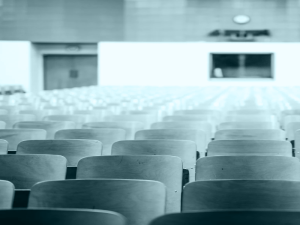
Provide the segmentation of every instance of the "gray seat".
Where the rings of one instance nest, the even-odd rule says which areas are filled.
[[[241,225],[254,225],[252,224],[266,225],[270,224],[275,225],[298,225],[300,222],[300,212],[295,210],[296,211],[262,210],[225,210],[223,211],[210,211],[194,212],[176,213],[172,214],[164,215],[153,220],[149,225],[197,225],[201,224],[206,225],[218,225],[222,224]]]
[[[153,129],[149,130],[142,130],[137,132],[134,139],[139,140],[159,139],[180,140],[186,140],[193,141],[196,143],[197,147],[197,151],[200,152],[200,157],[204,157],[206,150],[206,135],[204,131],[192,129]]]
[[[112,128],[103,128],[99,129],[71,129],[61,130],[55,133],[55,139],[59,140],[66,139],[83,139],[98,140],[102,142],[103,146],[102,155],[110,155],[111,153],[111,147],[113,143],[121,140],[125,140],[126,136],[126,131],[122,129]]]
[[[287,180],[300,181],[300,164],[299,159],[294,157],[272,156],[216,156],[212,157],[208,157],[202,158],[197,161],[196,168],[196,180],[240,179],[247,180]]]
[[[189,170],[189,180],[190,182],[195,180],[196,151],[197,147],[195,142],[191,141],[183,140],[167,140],[158,139],[154,140],[144,140],[122,141],[118,141],[112,145],[112,155],[168,155],[180,157],[183,163],[183,168]]]
[[[125,216],[128,220],[128,224],[135,225],[146,225],[153,219],[164,214],[165,213],[166,191],[165,185],[160,182],[155,181],[137,180],[103,179],[87,180],[76,180],[54,181],[42,182],[32,187],[29,200],[29,208],[39,208],[43,207],[52,208],[73,208],[96,209],[108,210],[117,212]]]
[[[300,210],[300,181],[267,180],[212,180],[208,181],[198,181],[187,184],[183,190],[182,212],[209,210],[230,210],[234,209],[247,210],[265,209],[280,210]]]
[[[89,157],[79,160],[77,172],[77,179],[107,178],[120,179],[133,179],[152,180],[159,181],[166,185],[167,189],[167,200],[166,211],[167,213],[176,212],[180,212],[181,208],[182,173],[182,162],[179,157],[162,155],[158,156],[132,155],[123,156],[109,156]]]
[[[215,140],[285,140],[285,133],[283,130],[277,129],[230,129],[226,130],[220,130],[215,133]]]
[[[5,180],[0,180],[0,209],[8,209],[12,208],[14,196],[15,187],[14,187],[13,183],[10,182]]]
[[[245,155],[278,156],[288,156],[293,157],[292,151],[292,147],[291,143],[287,141],[271,140],[216,140],[218,141],[213,141],[209,143],[207,153],[208,156],[236,156],[241,155],[239,156]]]
[[[119,225],[126,225],[126,219],[120,214],[115,212],[103,210],[71,209],[15,209],[13,210],[0,210],[0,217],[1,225],[23,224],[38,225],[83,225],[112,225],[110,224]]]

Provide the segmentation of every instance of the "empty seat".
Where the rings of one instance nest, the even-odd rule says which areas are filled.
[[[0,210],[0,220],[2,225],[22,224],[39,225],[54,225],[52,224],[61,225],[83,225],[81,224],[90,225],[112,225],[110,224],[119,225],[126,225],[126,219],[120,214],[115,212],[103,210],[69,209],[15,209],[13,210]]]
[[[66,165],[67,161],[64,157],[56,155],[0,155],[0,179],[7,180],[11,182],[15,185],[16,189],[30,189],[35,183],[46,180],[61,180],[65,179],[66,171]]]
[[[160,122],[154,123],[151,125],[151,129],[192,129],[197,129],[202,130],[207,134],[207,138],[209,142],[213,136],[212,133],[212,125],[208,122],[202,121],[204,122],[188,121],[172,121],[170,122]]]
[[[241,225],[251,225],[255,224],[264,225],[270,224],[275,225],[296,225],[300,223],[300,212],[295,210],[296,211],[263,210],[224,210],[220,211],[211,211],[193,212],[177,213],[164,215],[153,220],[149,225],[197,225],[201,224],[206,225],[218,225],[222,224]]]
[[[0,209],[8,209],[12,208],[14,196],[15,187],[14,187],[13,183],[10,182],[5,180],[0,180]]]
[[[195,175],[196,153],[197,147],[195,142],[186,140],[162,140],[157,139],[155,140],[144,140],[122,141],[118,141],[112,145],[112,155],[170,155],[180,157],[183,163],[183,168],[189,170],[189,181],[195,181]]]
[[[46,139],[46,131],[41,129],[0,129],[0,139],[4,139],[5,140],[9,143],[8,146],[8,150],[11,151],[16,151],[17,147],[17,146],[21,141],[28,140],[41,140]]]
[[[292,141],[296,140],[295,139],[295,132],[300,129],[300,122],[291,122],[287,124],[285,128],[286,136],[287,140]]]
[[[64,156],[67,160],[67,167],[77,167],[78,161],[84,157],[93,156],[100,156],[102,149],[102,143],[97,140],[73,139],[66,139],[64,140],[34,140],[24,141],[19,144],[17,150],[17,154],[43,154],[56,155],[60,155]]]
[[[15,124],[14,124],[13,128],[32,129],[41,129],[46,130],[47,134],[47,139],[54,139],[54,135],[58,130],[67,129],[74,129],[75,127],[75,123],[71,121],[22,121],[24,122],[19,122]]]
[[[122,115],[117,115],[107,116],[103,119],[106,121],[111,121],[109,122],[118,121],[135,121],[143,123],[145,126],[145,128],[149,128],[151,123],[155,122],[154,121],[154,116],[150,114],[120,114]]]
[[[5,129],[6,127],[6,123],[4,121],[0,121],[0,129]]]
[[[0,139],[0,154],[7,154],[8,150],[8,142],[6,140]]]
[[[282,126],[284,130],[286,130],[289,123],[296,122],[300,122],[300,115],[287,115],[283,118],[283,122]]]
[[[277,129],[231,129],[227,130],[220,130],[215,133],[215,140],[285,140],[285,133],[283,130]]]
[[[271,156],[215,156],[213,157],[208,157],[202,158],[197,161],[196,168],[196,180],[208,180],[227,179],[258,180],[289,180],[300,181],[300,164],[299,159],[293,157]]]
[[[226,122],[224,123],[219,124],[218,129],[219,130],[236,129],[276,129],[280,128],[272,123],[268,122]]]
[[[134,121],[117,121],[113,122],[95,122],[87,123],[83,124],[82,128],[117,128],[124,129],[126,132],[126,139],[129,140],[133,140],[134,138],[134,134],[138,131],[144,129],[144,125],[142,122]]]
[[[300,181],[266,180],[212,180],[210,181],[198,181],[187,184],[183,190],[183,194],[182,211],[186,212],[188,211],[211,210],[224,210],[239,209],[243,210],[256,209],[289,210],[300,210]]]
[[[135,180],[101,179],[97,179],[95,180],[74,180],[56,181],[42,182],[36,185],[32,188],[29,200],[29,208],[45,207],[52,208],[75,208],[96,209],[109,210],[117,212],[123,215],[127,218],[128,224],[137,225],[146,225],[153,219],[164,214],[165,213],[166,191],[165,185],[157,181]]]
[[[182,167],[182,160],[178,157],[164,155],[156,156],[129,155],[125,156],[122,156],[110,156],[88,157],[80,160],[78,164],[77,175],[78,179],[104,178],[125,179],[131,179],[154,180],[159,181],[166,185],[167,189],[167,198],[166,213],[181,212]]]
[[[137,140],[158,139],[183,140],[188,140],[193,141],[196,143],[197,147],[197,151],[200,152],[200,157],[204,157],[206,150],[206,135],[204,131],[191,129],[153,129],[151,130],[142,130],[137,132],[135,136],[136,141]]]
[[[13,115],[7,114],[9,115],[0,115],[0,121],[4,121],[6,123],[6,127],[4,128],[8,129],[12,128],[15,123],[22,121],[35,121],[36,119],[35,115],[29,114],[25,114]]]
[[[48,121],[70,121],[75,122],[76,126],[76,128],[81,128],[82,124],[86,123],[85,122],[85,117],[81,115],[48,115],[50,116],[45,116],[43,119],[43,120]]]
[[[55,133],[55,139],[83,139],[98,140],[102,142],[103,146],[102,155],[110,155],[111,153],[111,147],[113,143],[121,140],[125,140],[126,136],[126,131],[122,129],[112,128],[103,128],[99,129],[71,129],[61,130]]]
[[[207,156],[219,156],[250,155],[255,155],[284,156],[288,156],[292,157],[293,156],[291,143],[286,141],[270,140],[217,140],[209,143],[207,151]]]

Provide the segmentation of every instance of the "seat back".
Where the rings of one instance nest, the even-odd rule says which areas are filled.
[[[85,122],[85,117],[82,115],[48,115],[50,116],[46,116],[42,119],[45,121],[70,121],[75,123],[76,124],[76,128],[81,128],[82,124],[86,123]]]
[[[109,210],[117,212],[125,216],[128,220],[128,224],[137,225],[146,225],[153,219],[164,214],[165,213],[166,191],[165,185],[160,182],[155,181],[137,180],[102,179],[101,179],[94,180],[76,180],[54,181],[44,182],[37,184],[32,188],[29,199],[29,208],[43,207],[52,208],[73,208],[96,209]]]
[[[71,209],[18,209],[10,210],[0,210],[0,220],[2,225],[20,224],[41,225],[41,224],[46,225],[83,225],[81,224],[90,225],[112,225],[110,224],[119,225],[126,225],[126,220],[121,214],[110,211],[101,210]]]
[[[268,210],[221,210],[216,211],[188,212],[182,213],[177,213],[164,215],[153,220],[149,225],[199,225],[199,221],[204,221],[200,224],[207,225],[218,225],[222,224],[241,225],[251,225],[256,224],[265,225],[269,224],[276,225],[286,225],[284,224],[296,225],[300,223],[300,215],[299,211],[290,211]]]
[[[125,140],[126,136],[126,131],[122,129],[112,128],[103,128],[99,129],[69,129],[57,131],[55,134],[55,139],[61,140],[62,139],[83,139],[98,140],[102,142],[103,146],[102,155],[110,155],[111,153],[111,147],[114,142],[122,140]]]
[[[0,155],[0,179],[9,181],[13,183],[16,189],[29,189],[38,182],[48,180],[64,180],[66,175],[66,165],[67,161],[64,157],[56,155]]]
[[[41,129],[46,130],[47,134],[47,139],[54,139],[54,135],[58,130],[67,129],[74,129],[75,127],[75,123],[71,121],[22,121],[24,122],[19,122],[13,125],[13,128],[32,129]]]
[[[169,156],[143,156],[139,155],[131,156],[111,156],[89,157],[80,160],[78,164],[77,175],[78,179],[104,178],[123,179],[131,179],[154,180],[159,181],[166,185],[167,189],[167,200],[166,211],[167,213],[176,212],[180,212],[181,208],[182,166],[182,162],[179,157]]]
[[[278,129],[279,127],[274,125],[273,123],[267,122],[226,122],[219,124],[218,129],[219,130],[236,129]]]
[[[0,209],[8,209],[12,208],[14,196],[15,188],[13,184],[13,183],[10,182],[5,180],[0,180]]]
[[[17,147],[17,146],[21,141],[28,140],[42,140],[46,139],[46,131],[41,129],[0,129],[0,139],[3,139],[7,141],[8,143],[8,150],[12,151],[16,151]]]
[[[220,130],[215,133],[215,140],[285,140],[285,133],[283,130],[277,129],[231,129],[227,130]]]
[[[242,155],[255,155],[284,156],[288,156],[293,157],[292,151],[292,147],[291,143],[286,141],[270,140],[216,140],[218,141],[213,141],[209,143],[207,153],[208,156],[232,156],[237,155],[235,156]]]
[[[300,164],[299,159],[293,157],[271,156],[215,156],[213,157],[208,157],[202,158],[197,161],[196,170],[196,180],[206,180],[229,179],[259,180],[289,180],[300,181]]]
[[[27,154],[38,154],[59,155],[64,156],[67,160],[67,166],[72,167],[77,167],[78,161],[84,157],[93,156],[100,156],[102,151],[102,144],[99,140],[76,139],[66,139],[64,140],[34,140],[24,141],[19,144],[17,149],[17,153],[22,155]]]
[[[197,151],[199,151],[200,155],[204,155],[206,150],[206,133],[200,130],[188,129],[153,129],[151,130],[143,130],[136,132],[135,137],[136,140],[160,139],[179,140],[186,140],[193,141],[196,143],[197,147]]]
[[[7,154],[8,150],[8,142],[6,140],[0,139],[0,154]]]
[[[6,127],[6,123],[4,121],[0,121],[0,129],[5,129]],[[0,113],[0,115],[1,115],[1,114]]]
[[[87,123],[83,124],[82,128],[91,128],[95,129],[96,128],[115,128],[124,129],[126,132],[126,140],[133,140],[135,132],[144,129],[144,125],[142,122],[134,121],[117,121],[113,122],[95,122]]]
[[[197,147],[195,143],[196,142],[184,140],[164,140],[159,139],[155,140],[144,140],[122,141],[118,141],[112,145],[112,155],[168,155],[180,157],[183,163],[183,168],[189,170],[189,180],[190,182],[195,180],[195,175],[196,153],[196,149]]]
[[[284,210],[300,210],[300,181],[266,180],[214,180],[212,181],[198,181],[187,184],[183,190],[183,196],[182,209],[184,212],[202,210],[214,210],[249,209],[261,209]]]
[[[300,129],[300,122],[291,122],[287,124],[285,130],[286,134],[286,138],[290,141],[291,141],[295,140],[295,132]]]
[[[29,114],[25,114],[13,115],[10,114],[6,115],[0,115],[0,121],[4,121],[6,124],[5,128],[7,129],[11,129],[15,123],[22,121],[35,121],[36,119],[35,115]]]

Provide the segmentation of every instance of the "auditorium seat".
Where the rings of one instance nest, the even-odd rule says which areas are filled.
[[[271,156],[216,156],[212,157],[207,157],[197,160],[196,169],[196,181],[205,180],[237,179],[242,180],[285,180],[300,181],[300,164],[299,159],[293,157]]]
[[[124,129],[126,132],[126,140],[133,140],[136,132],[145,128],[145,126],[142,122],[134,121],[117,121],[113,122],[113,121],[111,122],[92,122],[83,124],[82,128],[84,129],[89,128],[94,128],[92,129],[99,128],[117,128]]]
[[[77,174],[76,179],[83,179],[107,178],[118,179],[130,179],[153,180],[159,181],[166,185],[167,191],[166,213],[180,212],[181,210],[182,173],[183,168],[181,159],[178,157],[162,155],[157,156],[143,155],[123,155],[121,156],[110,156],[88,157],[80,160],[78,164]]]
[[[209,122],[201,121],[203,122],[195,121],[172,121],[170,122],[158,122],[154,123],[151,125],[151,129],[196,129],[203,130],[207,135],[207,143],[210,141],[213,136],[212,130],[212,126]]]
[[[112,146],[112,155],[168,155],[180,157],[183,163],[184,175],[186,174],[184,170],[188,170],[187,179],[186,177],[186,182],[190,182],[195,180],[195,175],[196,153],[197,147],[195,142],[186,140],[169,140],[156,139],[152,140],[145,140],[121,141],[115,142]]]
[[[166,193],[166,186],[160,182],[145,180],[108,179],[98,179],[94,180],[86,179],[84,180],[75,180],[55,181],[41,182],[32,187],[29,200],[29,208],[39,208],[43,207],[52,208],[70,208],[93,209],[98,209],[114,211],[123,215],[127,218],[128,224],[135,225],[146,225],[153,219],[164,214],[165,213]]]
[[[206,135],[204,131],[191,129],[152,129],[150,130],[143,130],[136,132],[135,136],[135,140],[161,139],[180,140],[186,140],[193,141],[195,142],[197,146],[197,150],[200,154],[200,158],[205,156],[206,148]]]
[[[5,180],[0,180],[0,209],[11,209],[13,205],[14,196],[15,188],[13,184],[13,183],[10,182]]]
[[[39,225],[88,225],[126,225],[126,219],[120,214],[115,212],[103,210],[99,210],[75,209],[16,209],[12,210],[0,210],[0,220],[2,225],[22,224]]]
[[[272,140],[217,140],[209,143],[207,151],[207,156],[238,156],[249,155],[272,156],[286,156],[293,157],[292,147],[291,143],[286,141]]]
[[[285,140],[285,133],[283,130],[277,129],[230,129],[226,130],[218,130],[215,134],[215,140]]]
[[[143,123],[145,126],[145,128],[150,128],[150,125],[154,122],[153,120],[153,116],[150,114],[122,114],[120,115],[116,115],[106,116],[104,119],[104,121],[109,122],[126,121],[135,121]]]
[[[294,122],[300,122],[300,115],[287,115],[283,118],[283,122],[282,126],[284,130],[286,130],[289,123]]]
[[[64,157],[55,155],[0,155],[0,179],[9,181],[13,183],[16,189],[14,203],[14,207],[26,207],[27,202],[30,189],[33,185],[41,181],[50,180],[64,180],[66,175],[66,165],[67,161]]]
[[[7,115],[8,114],[8,110],[4,109],[0,109],[0,115]]]
[[[177,213],[164,215],[155,219],[151,221],[150,225],[200,225],[198,224],[207,225],[218,225],[222,224],[241,225],[254,225],[252,224],[266,225],[270,224],[275,225],[296,225],[300,223],[300,212],[296,210],[289,210],[291,211],[283,210],[282,211],[276,210],[264,209],[266,210],[213,210],[197,212],[193,212]]]
[[[0,129],[5,129],[6,127],[6,123],[4,121],[0,121]]]
[[[2,155],[3,154],[7,154],[8,150],[8,142],[6,140],[0,139],[0,154]]]
[[[77,165],[79,160],[85,157],[92,156],[100,156],[102,153],[102,143],[96,140],[78,139],[66,139],[64,140],[34,140],[24,141],[19,144],[17,148],[17,154],[40,154],[59,155],[64,156],[67,160],[67,170],[66,179],[75,179],[76,177]]]
[[[35,115],[29,114],[21,114],[15,115],[9,114],[7,115],[0,115],[0,121],[4,121],[6,124],[6,129],[11,129],[15,123],[23,121],[35,121],[36,119]]]
[[[182,212],[209,210],[230,210],[234,209],[247,210],[265,209],[278,210],[300,210],[300,181],[267,180],[212,180],[208,181],[198,181],[187,184],[183,190]]]
[[[49,116],[45,116],[43,119],[43,120],[48,121],[70,121],[75,122],[76,126],[76,128],[81,128],[82,126],[86,121],[85,122],[85,117],[82,115],[51,115]]]
[[[102,155],[111,155],[111,147],[114,142],[127,139],[126,138],[126,131],[122,129],[114,128],[101,128],[96,129],[68,129],[57,131],[55,134],[55,139],[61,140],[64,139],[86,139],[102,141],[100,142],[103,144]]]
[[[190,114],[188,115],[179,115],[167,116],[163,118],[163,122],[186,121],[197,122],[195,121],[202,122],[209,122],[212,126],[213,132],[215,131],[215,127],[219,122],[213,117],[215,116],[209,115],[196,115]]]
[[[223,122],[225,123],[220,123],[218,127],[218,130],[237,129],[278,129],[279,127],[272,123],[268,122]]]
[[[7,141],[8,143],[8,150],[14,152],[17,150],[17,146],[21,141],[28,140],[42,140],[46,139],[46,135],[47,135],[46,131],[41,129],[0,129],[0,139],[3,139]]]
[[[30,129],[42,129],[46,131],[47,133],[46,139],[54,139],[54,135],[58,130],[69,129],[74,129],[75,127],[75,123],[71,121],[24,121],[22,122],[14,123],[13,128]]]

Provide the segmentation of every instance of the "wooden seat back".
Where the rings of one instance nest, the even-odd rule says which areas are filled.
[[[77,167],[78,161],[84,157],[93,156],[100,156],[102,151],[102,144],[99,140],[76,139],[66,139],[64,140],[30,140],[21,142],[18,146],[17,151],[17,155],[32,154],[38,154],[59,155],[64,156],[67,160],[67,167]]]
[[[183,190],[182,212],[205,210],[229,210],[233,209],[248,210],[264,209],[281,210],[300,210],[300,181],[267,180],[213,180],[209,181],[198,181],[187,184]]]
[[[226,130],[220,130],[215,133],[215,140],[285,140],[285,133],[283,130],[277,129],[230,129]]]
[[[74,122],[70,121],[22,121],[24,122],[19,122],[15,124],[14,124],[13,128],[30,129],[41,129],[46,130],[47,134],[46,140],[47,139],[54,139],[54,135],[58,130],[67,129],[74,129],[76,125]]]
[[[196,151],[197,147],[195,142],[186,140],[167,140],[158,139],[154,140],[141,140],[125,141],[121,141],[115,142],[112,146],[112,155],[168,155],[180,157],[183,163],[183,168],[189,170],[189,180],[190,182],[195,180]]]
[[[299,159],[293,157],[271,156],[215,156],[213,157],[208,157],[202,158],[197,161],[196,168],[196,180],[207,180],[230,179],[255,180],[287,180],[300,181],[300,164]]]
[[[41,129],[0,129],[0,139],[4,139],[5,140],[9,143],[8,146],[8,150],[11,151],[16,151],[17,147],[17,145],[21,142],[25,140],[42,140],[46,139],[46,131]]]
[[[135,137],[136,140],[160,139],[179,140],[186,140],[193,141],[196,143],[197,147],[197,151],[201,152],[200,153],[200,157],[205,155],[206,149],[206,135],[204,131],[191,129],[153,129],[149,130],[143,130],[136,132]]]
[[[12,208],[14,196],[15,188],[13,184],[13,183],[10,182],[5,180],[0,180],[0,209],[10,209]]]
[[[74,180],[56,181],[42,182],[32,187],[29,199],[29,208],[38,208],[42,207],[53,208],[70,208],[93,209],[98,209],[114,211],[123,215],[127,218],[128,224],[137,225],[146,225],[153,219],[164,214],[165,213],[166,193],[166,186],[160,182],[145,180],[98,179],[92,180],[88,179],[83,180]]]
[[[57,131],[55,134],[55,139],[59,140],[66,139],[82,139],[97,140],[102,142],[103,146],[102,155],[110,155],[111,153],[111,147],[114,142],[122,140],[125,140],[126,136],[126,131],[122,129],[112,128],[105,128],[101,129],[69,129]]]
[[[89,157],[79,160],[76,179],[108,178],[119,179],[131,179],[154,180],[159,181],[166,185],[167,191],[166,213],[181,212],[182,167],[182,162],[179,157],[162,155],[158,156],[132,155],[123,156],[109,156]]]
[[[207,156],[241,156],[245,155],[278,156],[288,156],[293,157],[292,151],[292,147],[291,143],[286,141],[270,140],[217,140],[209,143],[207,151]]]
[[[83,225],[81,224],[90,225],[112,225],[110,224],[119,225],[126,225],[126,220],[121,214],[110,211],[102,210],[73,209],[22,209],[18,208],[13,210],[0,210],[0,219],[2,225],[20,224],[41,225],[54,225],[52,224],[61,225]]]
[[[0,179],[9,181],[13,183],[16,189],[29,189],[35,184],[41,181],[50,180],[64,180],[66,175],[66,165],[67,161],[64,157],[56,155],[0,155]]]

